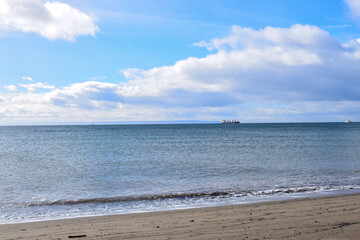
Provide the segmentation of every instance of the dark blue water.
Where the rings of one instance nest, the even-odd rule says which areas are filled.
[[[219,205],[288,198],[330,192],[334,193],[360,191],[360,123],[295,123],[293,124],[236,124],[232,125],[210,124],[148,125],[62,126],[22,126],[0,127],[0,223],[95,215],[175,209]]]

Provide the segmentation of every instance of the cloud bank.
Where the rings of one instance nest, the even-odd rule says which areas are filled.
[[[94,36],[99,29],[94,22],[94,17],[83,12],[67,4],[56,1],[48,1],[44,3],[40,0],[0,0],[0,30],[7,31],[19,31],[27,33],[35,33],[51,40],[58,39],[62,39],[70,41],[74,41],[77,36],[91,35]]]
[[[224,37],[196,43],[194,45],[208,48],[209,54],[202,58],[191,57],[177,62],[173,65],[159,67],[147,70],[135,69],[121,70],[128,81],[120,84],[92,81],[75,83],[65,87],[56,87],[41,83],[21,84],[18,92],[10,91],[16,88],[8,86],[0,97],[0,123],[12,120],[38,122],[67,121],[126,121],[196,119],[201,120],[220,120],[228,117],[237,118],[243,121],[259,122],[280,121],[337,121],[349,118],[359,118],[360,90],[360,40],[352,40],[345,44],[339,42],[326,31],[314,26],[296,24],[288,28],[267,27],[259,30],[237,26],[233,26],[229,34]]]

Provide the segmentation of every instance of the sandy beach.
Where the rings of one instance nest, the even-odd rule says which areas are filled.
[[[79,218],[14,224],[0,225],[0,239],[126,239],[360,239],[360,194],[330,197],[326,197],[250,204],[170,211],[132,214]]]

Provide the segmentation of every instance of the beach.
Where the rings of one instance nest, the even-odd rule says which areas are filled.
[[[0,239],[128,239],[359,239],[360,233],[360,194],[302,199],[246,204],[168,211],[90,217],[12,224],[6,224],[0,225]]]

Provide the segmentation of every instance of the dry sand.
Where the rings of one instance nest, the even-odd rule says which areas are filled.
[[[260,203],[219,207],[193,209],[174,211],[91,217],[61,220],[14,224],[0,225],[0,239],[71,239],[114,239],[360,239],[360,194],[355,195],[346,195],[342,196]]]

